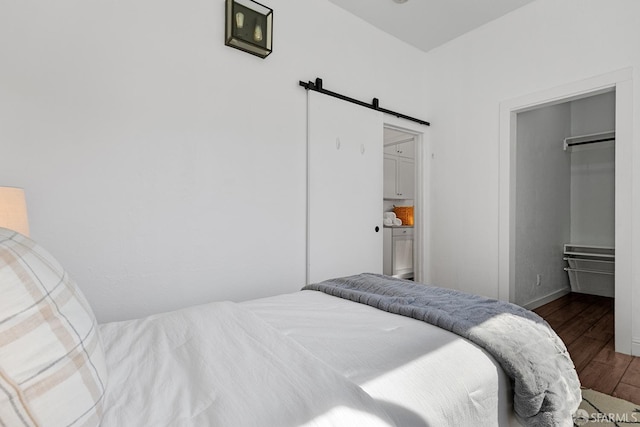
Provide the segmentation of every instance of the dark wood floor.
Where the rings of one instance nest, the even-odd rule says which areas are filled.
[[[564,341],[575,364],[582,386],[640,404],[640,358],[614,352],[614,300],[610,298],[575,293],[571,293],[534,310],[538,314],[545,319]]]

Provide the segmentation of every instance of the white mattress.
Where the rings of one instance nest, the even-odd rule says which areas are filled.
[[[452,333],[420,321],[389,313],[367,306],[313,291],[303,291],[240,303],[279,330],[299,343],[313,354],[357,384],[381,404],[399,426],[498,426],[519,425],[513,415],[511,389],[509,380],[493,358],[476,345]]]

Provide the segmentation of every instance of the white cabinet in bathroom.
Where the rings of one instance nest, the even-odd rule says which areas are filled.
[[[413,159],[415,158],[415,140],[409,141],[387,145],[385,145],[384,150],[384,154],[386,154],[398,156]]]
[[[403,278],[414,278],[413,259],[413,227],[385,227],[384,232],[383,273],[391,276]]]
[[[413,199],[415,192],[415,163],[414,159],[415,147],[415,143],[412,141],[397,144],[385,146],[384,151],[384,178],[383,197],[386,199]]]
[[[383,189],[383,197],[386,199],[394,199],[398,197],[397,195],[398,191],[397,186],[398,161],[396,156],[390,156],[385,154],[383,162],[383,174],[384,178]]]

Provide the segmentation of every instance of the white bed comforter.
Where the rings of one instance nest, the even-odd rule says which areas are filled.
[[[394,425],[380,405],[357,385],[313,355],[294,340],[280,333],[248,310],[232,303],[212,303],[143,319],[106,324],[99,326],[110,373],[102,427],[219,426],[386,426]]]

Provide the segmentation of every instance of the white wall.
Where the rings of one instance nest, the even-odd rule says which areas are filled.
[[[432,165],[432,201],[435,210],[432,214],[432,277],[435,283],[495,297],[499,295],[499,250],[500,186],[505,184],[500,173],[500,104],[505,101],[631,67],[633,81],[633,111],[640,111],[640,4],[634,0],[538,0],[532,3],[430,52],[427,79],[430,83],[428,91],[434,158]],[[632,170],[640,170],[640,118],[634,113],[631,153]],[[629,187],[632,196],[628,203],[633,211],[623,214],[640,219],[640,183],[636,176],[626,177],[634,180]],[[640,274],[635,267],[632,274],[633,302],[636,313],[640,298]],[[640,233],[635,226],[625,231],[631,235],[633,252],[627,255],[635,260],[640,249]],[[633,320],[634,337],[640,337],[640,316]]]
[[[0,184],[26,188],[32,236],[50,250],[69,270],[91,302],[100,321],[130,318],[212,300],[238,300],[298,290],[305,282],[306,94],[297,81],[322,77],[327,88],[360,99],[380,98],[381,106],[425,118],[423,91],[422,53],[373,28],[325,0],[292,1],[272,0],[267,4],[274,9],[274,53],[264,60],[223,45],[224,2],[135,0],[125,2],[65,0],[43,1],[3,2],[0,8]]]
[[[573,147],[571,154],[571,243],[578,244],[604,246],[615,246],[615,142],[604,142],[596,144]],[[571,102],[571,136],[584,135],[615,130],[615,91]]]
[[[615,147],[610,143],[602,147],[588,146],[575,149],[571,156],[571,242],[575,244],[615,247]]]
[[[606,132],[615,130],[615,92],[613,91],[576,100],[571,102],[571,136],[577,136],[602,132]]]
[[[565,103],[519,113],[517,119],[515,245],[515,293],[512,297],[513,302],[525,306],[542,299],[559,291],[566,290],[569,284],[567,275],[563,268],[566,264],[563,260],[563,244],[568,242],[570,238],[571,221],[570,202],[571,179],[570,154],[563,150],[562,141],[571,133],[571,104]]]

